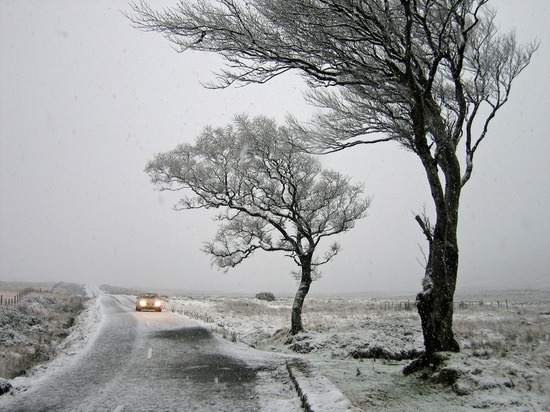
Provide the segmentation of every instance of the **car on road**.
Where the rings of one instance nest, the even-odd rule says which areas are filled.
[[[163,310],[164,303],[163,299],[156,293],[142,293],[136,296],[136,311],[149,310],[154,310],[159,312]]]

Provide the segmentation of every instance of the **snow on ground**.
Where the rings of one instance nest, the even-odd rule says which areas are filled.
[[[287,335],[292,299],[284,298],[271,302],[249,298],[170,296],[164,309],[194,319],[234,344],[232,350],[244,353],[247,347],[289,356],[293,378],[307,394],[310,405],[317,405],[318,410],[327,410],[329,404],[344,405],[340,410],[348,409],[350,403],[358,410],[427,411],[483,409],[497,411],[550,411],[550,291],[541,299],[523,300],[524,303],[469,305],[455,308],[455,330],[462,349],[462,354],[441,354],[442,367],[434,372],[404,376],[402,369],[422,351],[422,338],[418,314],[406,304],[396,311],[384,302],[372,299],[332,298],[306,298],[303,316],[305,331],[294,337]],[[84,352],[88,342],[94,339],[102,318],[99,302],[94,297],[101,293],[96,289],[87,289],[92,299],[87,301],[85,309],[72,326],[67,337],[59,346],[59,356],[49,363],[36,367],[28,377],[15,378],[11,382],[19,390],[24,390],[36,380],[45,378],[57,368],[62,367]],[[333,386],[336,390],[316,389],[317,385]]]
[[[250,298],[204,297],[170,297],[165,308],[199,320],[228,340],[242,342],[258,349],[283,353],[304,359],[315,369],[319,380],[327,378],[343,392],[356,408],[367,410],[413,411],[470,410],[479,408],[498,411],[533,411],[550,410],[550,301],[547,293],[543,299],[533,298],[534,304],[494,302],[458,305],[455,311],[455,330],[463,352],[459,354],[441,354],[441,369],[430,373],[403,376],[402,369],[422,351],[422,336],[419,318],[415,310],[393,310],[387,303],[371,299],[306,298],[303,317],[306,331],[294,337],[288,335],[292,299],[286,298],[271,302]],[[400,308],[411,308],[404,301]]]
[[[86,294],[89,299],[84,304],[84,308],[80,314],[75,320],[73,325],[69,329],[69,333],[56,347],[56,356],[49,362],[40,364],[28,371],[27,376],[19,376],[9,381],[15,390],[20,391],[25,391],[39,380],[47,379],[58,369],[66,366],[73,362],[76,357],[82,355],[86,347],[97,335],[102,317],[101,309],[99,302],[96,298],[100,292],[98,287],[86,286]],[[22,334],[29,336],[32,335],[28,330]],[[39,299],[31,299],[28,301],[36,303]],[[14,323],[13,317],[10,322]],[[7,344],[5,350],[9,347]]]
[[[103,292],[96,287],[86,285],[86,294],[90,299],[86,301],[85,307],[69,329],[69,333],[63,341],[53,345],[55,349],[55,358],[27,370],[27,375],[7,380],[0,377],[0,385],[1,393],[9,392],[16,393],[25,391],[42,380],[49,379],[60,369],[67,366],[86,353],[86,349],[98,335],[103,317],[99,298]],[[269,400],[269,404],[262,405],[262,411],[295,410],[296,396],[293,401],[291,396],[280,397],[281,386],[274,388],[272,384],[274,376],[263,375],[277,375],[276,380],[283,382],[296,374],[295,384],[304,388],[301,394],[304,401],[318,412],[328,411],[333,412],[352,410],[351,405],[344,396],[332,383],[321,376],[306,376],[298,370],[303,366],[300,362],[271,370],[259,371],[256,390],[259,401]],[[6,345],[13,348],[14,344],[22,344],[28,347],[36,346],[38,341],[32,330],[37,323],[32,316],[13,316],[19,314],[17,309],[10,308],[9,313],[0,313],[0,320],[21,332],[17,337],[5,328],[0,335],[0,340],[7,339]],[[245,361],[252,366],[265,364],[265,358],[272,358],[275,363],[281,362],[281,355],[273,352],[259,352],[242,343],[237,342],[233,345],[226,342],[218,347],[222,353]],[[45,296],[49,294],[37,294],[25,297],[24,305],[30,305],[41,311],[53,309],[52,305],[40,305],[40,301],[51,300],[53,304],[56,300]],[[0,411],[2,408],[2,401],[10,394],[4,394],[0,399]],[[197,319],[197,323],[209,328],[209,325]],[[203,302],[204,308],[209,306],[209,302]],[[126,296],[133,300],[135,296]],[[4,353],[9,350],[4,347]],[[224,339],[219,335],[218,340]],[[24,337],[25,341],[20,340]]]

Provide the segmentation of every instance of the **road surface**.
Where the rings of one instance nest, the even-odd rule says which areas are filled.
[[[136,312],[134,302],[130,296],[99,295],[103,316],[99,334],[74,360],[70,365],[57,370],[38,381],[28,390],[1,400],[2,411],[201,411],[301,411],[300,401],[288,377],[282,358],[277,355],[243,348],[213,336],[210,331],[181,315],[168,312]]]

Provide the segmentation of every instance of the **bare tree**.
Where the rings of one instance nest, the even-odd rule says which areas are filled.
[[[222,268],[234,267],[258,250],[283,252],[292,258],[300,268],[299,285],[292,308],[291,333],[296,334],[303,329],[301,313],[304,301],[313,279],[319,274],[318,267],[332,259],[340,250],[338,243],[333,243],[319,259],[315,254],[320,242],[325,238],[350,230],[358,219],[363,218],[371,200],[362,197],[363,185],[352,185],[349,179],[334,171],[324,169],[312,155],[297,152],[288,128],[278,126],[271,120],[264,117],[248,118],[241,116],[225,128],[206,128],[194,145],[184,144],[169,152],[160,154],[147,164],[146,170],[155,185],[162,190],[177,190],[186,189],[194,195],[181,198],[176,210],[223,208],[216,218],[220,223],[217,234],[212,242],[205,243],[203,250],[212,256],[213,263]]]
[[[424,167],[435,210],[433,225],[420,214],[416,218],[428,242],[429,250],[422,291],[417,297],[426,353],[417,365],[432,361],[436,351],[460,351],[452,330],[453,300],[457,278],[459,255],[457,236],[459,202],[462,187],[471,179],[475,154],[497,112],[508,101],[513,81],[529,63],[538,44],[519,46],[513,33],[500,34],[494,24],[495,13],[487,6],[488,0],[224,0],[200,1],[194,4],[181,4],[174,9],[156,12],[145,3],[134,4],[135,14],[130,17],[139,29],[162,32],[177,48],[215,52],[223,56],[227,63],[210,86],[225,87],[235,83],[263,83],[291,69],[299,70],[312,88],[307,98],[321,109],[315,126],[296,125],[309,145],[326,152],[337,151],[359,145],[396,141],[412,151]]]

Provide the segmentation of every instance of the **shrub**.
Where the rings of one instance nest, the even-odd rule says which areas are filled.
[[[273,293],[269,292],[261,292],[257,294],[256,295],[255,297],[260,300],[271,301],[275,301],[276,299]]]
[[[2,350],[0,354],[0,376],[9,379],[24,375],[37,364],[50,360],[56,355],[58,342],[69,334],[69,330],[74,324],[76,318],[84,308],[85,297],[81,296],[75,296],[54,292],[31,292],[22,297],[18,305],[14,307],[0,307],[0,346]]]

